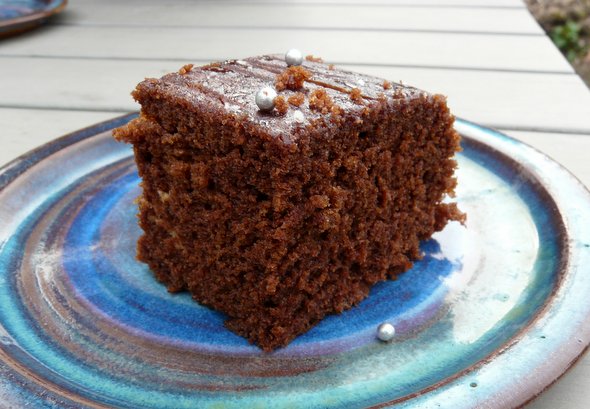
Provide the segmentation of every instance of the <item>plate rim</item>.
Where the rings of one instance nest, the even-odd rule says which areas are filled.
[[[68,0],[54,0],[44,8],[38,9],[32,13],[23,15],[13,18],[4,20],[0,20],[0,39],[18,34],[29,30],[37,26],[42,24],[44,20],[63,11],[66,7],[68,3]]]

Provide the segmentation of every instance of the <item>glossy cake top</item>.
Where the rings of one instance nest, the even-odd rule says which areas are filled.
[[[416,97],[429,98],[429,94],[417,89],[370,76],[342,70],[309,57],[299,66],[288,67],[283,56],[275,55],[266,55],[240,60],[230,60],[197,67],[190,65],[182,67],[179,72],[168,74],[159,79],[147,79],[138,85],[133,95],[141,104],[148,97],[175,103],[191,111],[234,117],[244,124],[254,125],[257,129],[282,139],[286,143],[293,142],[302,129],[323,124],[341,125],[346,121],[359,121],[375,107],[387,105],[394,106],[396,100]],[[273,87],[279,96],[275,99],[275,108],[270,111],[261,111],[255,101],[256,93],[264,87]]]

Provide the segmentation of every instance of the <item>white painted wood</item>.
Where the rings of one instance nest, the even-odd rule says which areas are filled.
[[[230,8],[222,2],[176,2],[172,3],[154,2],[141,3],[125,1],[117,3],[116,9],[106,8],[102,2],[72,2],[67,11],[57,20],[58,24],[114,26],[154,26],[235,27],[268,28],[277,27],[303,29],[311,27],[380,30],[408,30],[517,33],[542,35],[543,31],[526,9],[442,8],[435,11],[431,8],[423,7],[402,6],[394,8],[386,5],[369,7],[357,4],[344,7],[336,7],[328,5],[295,4],[283,3],[258,4],[236,3]]]
[[[547,155],[565,167],[583,182],[586,186],[590,188],[590,168],[588,160],[588,156],[590,151],[590,133],[586,134],[568,134],[529,132],[525,131],[503,130],[504,133],[528,144],[534,147]],[[583,360],[582,366],[586,366],[588,377],[590,380],[590,355]],[[569,406],[553,406],[566,408]]]
[[[590,132],[590,91],[583,86],[579,77],[569,74],[528,74],[508,72],[489,72],[365,66],[351,66],[345,68],[403,82],[430,91],[447,95],[452,109],[458,116],[497,127],[560,129],[572,131]],[[0,58],[0,62],[4,75],[0,76],[0,106],[41,107],[55,107],[63,109],[80,109],[130,111],[139,109],[128,93],[145,77],[158,77],[167,72],[175,71],[189,61],[140,61],[36,59],[32,58]],[[29,84],[24,93],[22,83]]]
[[[392,32],[385,32],[314,30],[283,30],[217,29],[179,28],[113,27],[49,26],[26,35],[3,40],[0,55],[120,58],[185,59],[199,59],[210,60],[243,57],[257,54],[283,52],[290,48],[297,47],[305,53],[320,55],[326,60],[337,62],[371,63],[422,66],[466,67],[490,69],[573,72],[571,67],[555,47],[543,36],[514,36],[510,35]]]
[[[0,166],[41,145],[66,134],[114,117],[118,115],[110,112],[95,112],[73,111],[17,109],[0,108]]]

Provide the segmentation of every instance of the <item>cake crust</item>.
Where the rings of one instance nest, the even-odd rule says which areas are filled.
[[[139,223],[144,232],[138,243],[138,258],[148,264],[158,279],[172,291],[189,290],[196,301],[227,314],[227,327],[268,351],[285,345],[329,314],[342,312],[364,299],[376,282],[395,278],[420,258],[419,244],[452,220],[462,221],[464,216],[453,203],[442,202],[456,187],[454,153],[459,150],[459,139],[444,97],[368,76],[335,69],[314,59],[303,61],[303,82],[280,90],[280,107],[270,112],[259,111],[253,97],[260,88],[281,81],[289,83],[289,71],[280,56],[264,56],[212,64],[202,67],[187,66],[160,79],[147,79],[138,85],[132,96],[143,106],[140,117],[115,132],[116,139],[132,143],[143,189],[139,202]]]

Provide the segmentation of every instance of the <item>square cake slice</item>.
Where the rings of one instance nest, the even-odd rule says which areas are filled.
[[[141,116],[115,132],[116,139],[132,143],[144,193],[139,198],[139,223],[144,232],[138,243],[138,256],[172,292],[186,290],[200,303],[227,314],[226,327],[268,351],[284,346],[329,314],[339,313],[362,301],[376,282],[395,278],[420,258],[419,244],[452,220],[463,221],[464,215],[444,198],[453,195],[455,161],[452,156],[459,150],[459,139],[444,97],[361,74],[343,71],[309,57],[302,65],[288,67],[283,57],[270,55],[210,64],[202,67],[184,66],[179,72],[141,82],[132,94],[141,105]],[[266,86],[279,94],[264,111],[258,106],[254,96]]]

